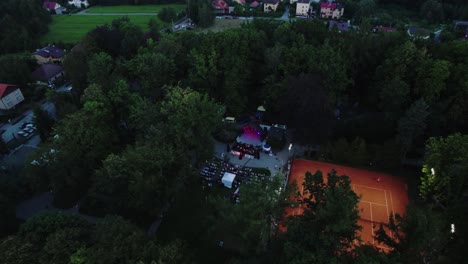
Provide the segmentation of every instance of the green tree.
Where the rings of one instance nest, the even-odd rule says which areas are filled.
[[[413,145],[415,140],[419,138],[424,132],[426,128],[426,119],[429,114],[428,109],[429,107],[426,103],[424,99],[419,99],[408,109],[404,117],[400,118],[398,129],[398,137],[400,144],[402,148],[401,153],[401,158],[404,159],[408,151]]]
[[[242,244],[241,248],[237,248],[241,254],[248,256],[259,254],[266,252],[269,241],[272,235],[272,225],[277,224],[281,218],[283,211],[281,204],[286,198],[286,192],[282,191],[283,183],[283,175],[279,174],[270,179],[258,179],[242,185],[239,190],[240,200],[240,204],[234,204],[223,197],[210,197],[209,202],[216,212],[213,216],[214,227],[220,230],[230,230],[229,235]]]
[[[175,9],[168,7],[170,8],[162,8],[158,15],[157,15],[159,19],[163,21],[168,23],[172,22],[177,18],[177,14],[175,10]]]
[[[428,0],[421,6],[420,11],[420,13],[421,17],[422,17],[433,23],[436,23],[443,20],[445,16],[444,13],[444,9],[442,3],[437,0]]]
[[[361,228],[356,224],[359,217],[359,212],[358,207],[359,197],[355,194],[351,188],[350,181],[348,177],[344,175],[340,176],[336,175],[336,171],[332,170],[328,175],[326,183],[320,170],[313,174],[307,172],[305,176],[305,181],[303,184],[303,193],[298,195],[298,199],[304,210],[304,214],[297,216],[293,216],[288,223],[284,247],[287,263],[338,263],[340,259],[346,257],[349,251],[354,246],[354,241],[359,239],[356,232]]]
[[[127,67],[132,77],[138,79],[142,84],[142,88],[144,89],[145,95],[155,98],[160,98],[162,89],[164,85],[171,85],[175,80],[176,65],[172,59],[160,53],[149,52],[139,53],[136,57],[129,61]]]
[[[178,87],[171,87],[166,90],[166,98],[161,104],[159,117],[162,131],[171,137],[171,142],[177,146],[179,146],[179,150],[188,154],[197,161],[203,160],[211,156],[213,143],[211,139],[211,133],[220,125],[220,121],[224,112],[224,107],[214,101],[205,94],[194,91],[188,88],[186,89]]]
[[[446,137],[434,138],[430,138],[426,144],[426,156],[424,161],[423,172],[421,178],[420,195],[427,200],[434,200],[445,205],[455,204],[462,201],[466,195],[468,185],[468,181],[466,180],[465,173],[468,169],[468,136],[457,133]]]
[[[392,249],[389,256],[394,258],[395,262],[406,263],[425,263],[435,261],[443,254],[443,249],[447,246],[449,238],[449,225],[443,220],[446,216],[440,215],[429,208],[412,206],[411,205],[407,208],[405,217],[397,214],[391,216],[386,230],[382,224],[376,234],[376,240],[384,244]]]
[[[30,54],[8,54],[0,56],[0,83],[6,83],[18,85],[25,86],[32,80],[30,76],[33,69],[35,63]]]
[[[109,88],[113,81],[111,76],[114,69],[113,64],[113,60],[110,55],[103,52],[93,55],[90,59],[88,63],[89,71],[87,75],[89,83],[98,85],[104,89]]]
[[[438,60],[426,59],[422,64],[417,71],[416,84],[415,86],[416,94],[422,97],[426,102],[431,103],[438,100],[441,94],[446,88],[446,82],[450,75],[450,63],[445,60]]]
[[[41,140],[44,141],[51,135],[53,125],[54,125],[55,121],[52,119],[47,111],[42,109],[40,105],[36,105],[33,109],[34,118],[33,119],[34,124],[36,124],[37,129],[38,129]]]
[[[203,2],[199,7],[198,14],[198,25],[203,28],[206,28],[211,26],[214,22],[214,18],[212,9],[210,4],[208,3]]]

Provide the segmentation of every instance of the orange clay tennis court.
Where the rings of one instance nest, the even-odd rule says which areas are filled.
[[[377,244],[373,237],[375,231],[380,227],[380,223],[388,223],[390,213],[403,215],[408,204],[407,185],[402,178],[383,173],[319,162],[299,159],[295,159],[292,164],[292,170],[290,175],[289,182],[297,181],[298,190],[302,193],[303,189],[302,183],[304,182],[305,175],[307,171],[314,173],[318,170],[322,171],[325,180],[327,174],[333,169],[337,170],[337,175],[347,175],[350,179],[353,190],[361,197],[359,204],[360,215],[361,219],[357,223],[363,227],[360,233],[363,243],[368,242],[385,250],[384,246]],[[288,208],[286,211],[286,216],[300,214],[302,213],[302,208]]]

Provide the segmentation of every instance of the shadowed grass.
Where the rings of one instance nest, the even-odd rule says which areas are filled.
[[[52,16],[52,22],[49,26],[49,32],[41,38],[41,43],[47,44],[48,43],[61,41],[65,43],[76,43],[80,41],[85,34],[98,26],[111,23],[115,18],[126,17],[124,16],[116,15],[96,16],[74,15],[68,16],[64,15]],[[153,18],[160,22],[160,20],[154,15],[140,15],[136,16],[128,15],[130,21],[140,27],[145,31],[148,30],[148,21]]]

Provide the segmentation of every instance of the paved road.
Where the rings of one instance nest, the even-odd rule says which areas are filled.
[[[4,124],[4,125],[0,127],[4,131],[2,135],[3,140],[6,142],[12,141],[11,140],[15,137],[13,136],[20,137],[16,134],[21,130],[20,127],[23,122],[32,122],[34,116],[32,110],[27,111],[23,113],[24,118],[15,124],[10,123]],[[56,111],[55,106],[54,104],[50,102],[45,102],[47,103],[42,104],[42,108],[47,111],[52,118],[56,119]]]
[[[108,16],[123,15],[121,16],[130,15],[138,15],[145,16],[152,15],[156,15],[158,14],[154,12],[150,12],[132,13],[125,12],[123,13],[87,13],[86,10],[84,10],[82,11],[71,15],[79,15],[98,16]]]

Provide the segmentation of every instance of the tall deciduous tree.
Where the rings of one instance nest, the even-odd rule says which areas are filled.
[[[450,233],[449,225],[446,221],[445,216],[434,212],[429,208],[409,206],[406,211],[406,215],[402,216],[396,214],[395,216],[391,215],[387,230],[381,225],[379,229],[376,233],[376,240],[391,248],[389,256],[396,262],[409,263],[428,263],[437,260],[439,256],[443,254],[443,249],[447,246]]]
[[[44,141],[49,137],[52,131],[52,126],[53,126],[55,122],[50,116],[47,111],[42,109],[40,105],[36,105],[33,110],[34,115],[33,122],[35,123],[40,135],[41,140]]]
[[[346,256],[349,251],[353,246],[354,240],[359,239],[356,232],[361,228],[356,224],[359,217],[358,205],[359,197],[352,191],[349,178],[346,175],[338,176],[333,169],[328,175],[327,180],[324,179],[320,170],[313,174],[307,172],[305,176],[305,181],[303,184],[303,192],[298,198],[304,209],[303,215],[293,216],[287,226],[287,231],[285,239],[285,257],[289,263],[337,263],[342,258]]]
[[[282,208],[281,204],[286,198],[285,194],[282,190],[283,184],[283,175],[276,175],[271,179],[259,179],[246,184],[241,185],[239,190],[240,198],[240,204],[235,204],[223,197],[210,197],[210,203],[215,209],[214,222],[213,226],[221,230],[230,230],[229,236],[237,240],[241,241],[242,246],[236,249],[243,255],[251,256],[265,252],[270,238],[274,234],[271,234],[273,223],[277,224],[282,214]]]
[[[30,75],[36,64],[30,55],[31,54],[8,54],[0,56],[0,83],[6,83],[24,86],[28,84],[31,80]]]
[[[415,89],[417,94],[423,98],[427,103],[431,103],[439,99],[439,97],[446,88],[446,82],[450,75],[450,63],[445,60],[440,60],[426,59],[417,70],[416,85]]]
[[[423,98],[413,103],[413,105],[409,108],[404,117],[400,118],[398,129],[398,137],[402,148],[402,152],[401,156],[404,160],[408,151],[413,145],[414,141],[418,138],[424,133],[426,126],[426,119],[429,114],[428,110],[428,106]]]
[[[420,193],[423,198],[427,200],[435,200],[447,206],[454,203],[462,202],[466,197],[466,193],[468,189],[468,181],[465,174],[468,169],[468,136],[456,133],[443,138],[430,138],[426,145],[426,154],[421,181]]]

